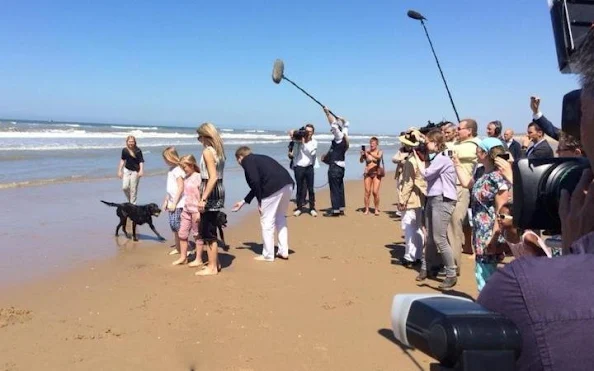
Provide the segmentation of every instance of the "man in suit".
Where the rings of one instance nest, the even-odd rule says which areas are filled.
[[[518,160],[522,158],[522,154],[521,145],[519,142],[514,139],[514,134],[513,130],[510,129],[506,129],[503,135],[504,141],[504,142],[507,146],[509,151],[515,160]]]
[[[547,135],[553,139],[558,141],[560,136],[561,129],[553,125],[543,114],[540,110],[540,103],[541,99],[535,95],[530,98],[530,107],[533,113],[533,122],[537,124],[543,131]]]
[[[526,157],[529,159],[546,158],[550,158],[554,157],[554,153],[551,147],[545,138],[544,133],[541,127],[533,122],[528,125],[527,135],[530,140],[530,144],[526,147],[521,149],[526,149]]]
[[[235,212],[241,209],[245,203],[249,203],[256,197],[260,214],[260,221],[262,230],[263,244],[262,255],[255,257],[256,260],[271,262],[275,260],[274,243],[275,239],[274,232],[277,231],[279,240],[277,257],[287,260],[289,256],[288,237],[288,231],[286,219],[286,214],[294,184],[290,174],[284,167],[271,157],[252,153],[249,147],[243,146],[238,148],[235,155],[238,162],[244,170],[246,180],[251,190],[244,199],[235,204],[231,211]]]

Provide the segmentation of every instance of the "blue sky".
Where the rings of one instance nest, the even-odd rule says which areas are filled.
[[[575,76],[559,74],[547,2],[543,0],[457,1],[275,1],[109,1],[8,1],[2,4],[0,42],[0,117],[119,123],[194,126],[208,120],[222,127],[244,127],[282,130],[298,126],[307,121],[324,125],[322,111],[315,103],[286,82],[275,86],[270,77],[275,58],[285,60],[285,74],[337,113],[351,119],[353,131],[364,133],[396,134],[408,127],[455,117],[421,25],[405,16],[408,9],[415,9],[428,18],[427,25],[460,116],[477,118],[482,135],[489,120],[499,119],[507,126],[522,132],[530,119],[529,95],[541,95],[543,109],[553,122],[559,122],[562,95],[578,86]]]

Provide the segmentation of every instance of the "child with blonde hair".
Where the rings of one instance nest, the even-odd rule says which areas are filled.
[[[184,182],[184,189],[185,201],[181,217],[180,228],[178,233],[180,242],[180,258],[171,264],[176,265],[187,264],[188,239],[191,233],[196,242],[196,259],[189,265],[193,267],[199,267],[203,266],[202,258],[203,244],[199,238],[198,227],[200,219],[200,213],[198,208],[198,204],[201,198],[200,186],[201,184],[201,176],[199,172],[199,167],[195,158],[193,155],[187,155],[180,158],[179,163],[186,175]]]
[[[169,167],[169,170],[167,176],[166,193],[161,210],[167,210],[169,215],[169,224],[175,238],[175,247],[170,253],[170,255],[178,254],[180,249],[180,242],[178,232],[180,228],[180,220],[185,201],[185,198],[183,193],[185,173],[183,169],[179,165],[180,158],[174,146],[170,146],[163,150],[162,155],[165,162]]]

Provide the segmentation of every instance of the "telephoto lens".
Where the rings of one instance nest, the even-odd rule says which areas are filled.
[[[542,229],[557,233],[561,232],[561,223],[558,213],[560,196],[563,189],[572,193],[580,180],[583,171],[591,166],[589,161],[582,157],[570,158],[528,159],[522,159],[513,163],[513,198],[514,202],[513,207],[514,224],[520,229]]]

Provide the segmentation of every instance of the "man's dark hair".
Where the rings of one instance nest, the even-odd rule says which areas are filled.
[[[543,132],[542,128],[536,123],[534,122],[532,122],[528,124],[528,128],[533,127],[537,131]]]

